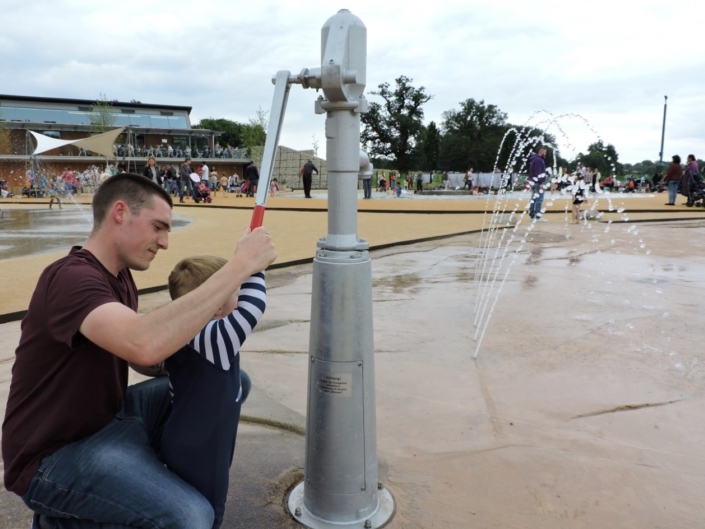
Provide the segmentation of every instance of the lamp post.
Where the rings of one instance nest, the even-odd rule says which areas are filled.
[[[664,105],[663,118],[662,129],[661,146],[659,156],[659,171],[663,166],[663,156],[664,146],[665,128],[666,120],[667,106],[667,102],[668,96],[664,96]]]

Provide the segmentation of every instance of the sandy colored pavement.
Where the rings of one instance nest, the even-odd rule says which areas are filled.
[[[494,209],[496,196],[456,199],[416,199],[412,198],[359,200],[358,235],[368,240],[373,247],[401,242],[468,232],[481,229],[484,223],[489,223],[489,216],[484,216],[485,208]],[[134,274],[139,289],[163,286],[174,265],[184,257],[197,254],[231,255],[242,228],[249,223],[253,198],[219,197],[210,205],[175,205],[174,212],[194,219],[193,224],[170,235],[170,248],[159,254],[148,271]],[[309,200],[276,196],[269,199],[265,223],[276,243],[279,256],[278,264],[312,258],[315,253],[317,239],[327,233],[326,198],[316,198]],[[49,264],[67,253],[64,251],[0,260],[0,277],[5,278],[0,299],[0,315],[26,310],[33,290],[41,271]],[[605,211],[626,208],[624,213],[605,213],[601,221],[643,220],[665,218],[703,218],[705,211],[699,208],[664,207],[664,194],[649,196],[620,194],[599,196],[598,209]],[[567,198],[548,194],[544,202],[549,220],[563,223],[566,219]],[[47,208],[48,200],[0,200],[0,208]],[[516,207],[520,212],[527,202],[528,194],[517,194],[500,203],[500,208],[509,211]],[[86,208],[90,203],[90,196],[81,196],[77,201]],[[65,200],[66,207],[78,207]],[[529,221],[526,214],[522,222]]]
[[[390,529],[701,529],[705,524],[705,354],[701,346],[702,286],[705,276],[705,219],[671,223],[617,224],[595,223],[567,225],[559,203],[547,222],[534,225],[499,291],[497,282],[489,297],[487,327],[477,360],[473,360],[475,303],[482,290],[476,282],[478,234],[372,251],[379,474],[395,497],[398,509]],[[266,318],[244,345],[241,361],[262,397],[303,421],[306,407],[311,288],[310,265],[270,272]],[[317,236],[325,231],[323,214],[270,211],[267,218],[284,260],[311,252]],[[452,215],[403,215],[388,213],[361,215],[361,235],[383,241],[442,232]],[[171,248],[158,261],[175,252],[226,245],[207,229],[247,222],[250,214],[193,207],[194,225],[174,234]],[[19,337],[19,321],[0,325],[0,403],[6,400],[14,347]],[[167,301],[164,292],[140,297],[140,307],[147,310]],[[26,516],[16,498],[0,494],[0,505],[16,505],[17,517]],[[479,215],[460,214],[454,220],[467,230]],[[255,512],[271,508],[271,498],[247,504]],[[676,217],[699,215],[682,207],[683,211],[649,214]],[[252,437],[252,444],[266,455],[268,440]],[[282,512],[281,525],[249,525],[253,527],[295,527]],[[242,428],[243,448],[256,431]],[[644,198],[624,206],[634,210],[651,200]],[[244,452],[236,451],[236,472],[244,472],[240,466]],[[228,516],[227,529],[242,526]],[[381,218],[394,224],[375,229]],[[419,231],[435,223],[438,231]],[[288,463],[300,469],[301,457]],[[228,509],[238,509],[238,495]]]

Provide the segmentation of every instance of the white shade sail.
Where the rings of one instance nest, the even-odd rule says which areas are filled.
[[[110,158],[114,156],[112,147],[117,137],[124,131],[124,127],[108,131],[108,132],[85,138],[74,140],[59,140],[33,131],[29,131],[38,143],[33,153],[34,155],[41,154],[50,150],[69,145],[73,145]]]

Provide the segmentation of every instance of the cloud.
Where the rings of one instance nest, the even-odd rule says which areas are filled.
[[[534,111],[545,109],[557,114],[572,113],[583,115],[602,138],[616,146],[622,160],[635,161],[654,157],[660,146],[663,94],[670,95],[666,147],[683,151],[702,151],[704,127],[696,117],[705,113],[705,67],[697,30],[689,30],[688,21],[698,20],[705,10],[700,4],[679,0],[667,3],[645,0],[637,4],[595,0],[588,5],[545,0],[529,2],[506,0],[470,1],[439,0],[417,8],[408,2],[359,0],[352,10],[368,27],[368,92],[404,74],[435,97],[425,106],[426,121],[440,121],[442,112],[469,98],[483,99],[509,114],[509,122],[522,124]],[[10,94],[95,99],[101,92],[114,99],[193,106],[192,122],[207,117],[224,117],[245,122],[259,107],[269,109],[273,92],[271,78],[280,68],[296,72],[320,63],[320,27],[336,10],[323,0],[312,0],[304,6],[294,0],[253,2],[206,0],[197,3],[175,0],[163,5],[130,0],[112,4],[85,0],[16,2],[0,0],[3,23],[0,48],[3,58],[3,92]],[[293,86],[281,142],[296,148],[309,148],[315,133],[325,150],[323,118],[312,113],[316,92]],[[584,150],[596,135],[579,120],[564,118],[566,131],[577,149]]]

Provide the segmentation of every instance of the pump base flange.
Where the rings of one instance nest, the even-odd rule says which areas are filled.
[[[379,488],[377,493],[379,502],[378,508],[373,515],[361,520],[357,520],[352,522],[339,522],[328,520],[324,520],[315,516],[308,511],[304,505],[304,480],[292,489],[287,500],[287,504],[290,516],[300,524],[310,529],[379,529],[385,526],[392,518],[395,512],[395,503],[391,494],[385,487]]]

